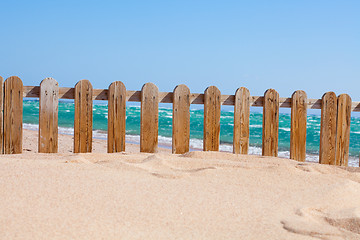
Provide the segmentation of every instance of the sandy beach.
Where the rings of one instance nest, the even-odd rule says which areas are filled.
[[[94,140],[92,154],[72,154],[72,136],[59,135],[59,154],[37,154],[37,132],[24,130],[24,153],[19,155],[0,155],[0,239],[360,239],[360,168],[348,168],[298,162],[287,159],[268,157],[237,155],[217,152],[192,152],[182,155],[171,155],[169,149],[162,149],[156,154],[139,153],[139,145],[128,144],[126,153],[106,154],[106,142],[102,140]]]

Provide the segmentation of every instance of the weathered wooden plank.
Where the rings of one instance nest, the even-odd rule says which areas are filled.
[[[292,104],[291,111],[291,121],[290,144],[290,158],[299,161],[305,161],[306,157],[306,136],[307,114],[307,94],[303,91],[300,90],[293,93],[292,97],[291,106]]]
[[[320,141],[319,162],[322,164],[326,164],[335,165],[336,136],[337,108],[337,98],[335,92],[328,92],[323,95],[322,99],[321,118]]]
[[[233,152],[236,154],[248,154],[249,144],[249,132],[250,110],[250,91],[246,88],[242,87],[237,89],[235,94],[234,117],[233,143]]]
[[[0,75],[0,154],[3,154],[4,152],[4,114],[4,84],[3,79]]]
[[[190,129],[190,91],[187,86],[182,84],[175,87],[173,94],[173,114],[172,121],[173,119],[172,132],[172,153],[177,154],[181,154],[185,153],[189,151]]]
[[[193,104],[204,104],[204,94],[190,93],[190,103]]]
[[[262,156],[273,156],[278,157],[278,140],[279,118],[279,95],[277,91],[273,89],[270,89],[265,92],[264,98],[263,117],[263,124],[262,147]]]
[[[74,133],[74,153],[84,153],[92,151],[92,126],[93,116],[92,112],[93,110],[93,106],[92,97],[93,91],[91,83],[87,80],[80,80],[75,86],[75,100]]]
[[[140,151],[145,152],[152,153],[157,152],[158,144],[158,107],[159,99],[158,101],[159,96],[158,89],[156,85],[152,83],[147,83],[143,85],[141,92],[141,115],[140,138]]]
[[[205,90],[204,95],[204,128],[203,151],[219,151],[220,135],[220,124],[221,102],[221,93],[218,88],[214,86],[210,86]]]
[[[125,151],[125,144],[126,122],[126,89],[124,84],[120,81],[117,81],[110,84],[108,94],[109,92],[108,98],[109,96],[108,105],[108,151],[109,153]]]
[[[336,165],[344,166],[348,166],[349,150],[350,134],[351,112],[351,107],[352,101],[350,96],[346,94],[341,94],[337,100],[337,113],[336,148]]]
[[[23,84],[20,78],[13,76],[8,78],[5,82],[4,87],[4,154],[13,154],[22,153],[22,130],[23,108]]]
[[[55,79],[51,78],[46,78],[41,82],[40,87],[39,110],[39,125],[38,148],[38,152],[43,153],[58,153],[58,96],[59,90],[58,83]]]
[[[39,98],[40,94],[40,87],[38,86],[24,86],[23,98],[24,97],[35,98]],[[59,98],[62,99],[74,99],[75,97],[75,88],[60,87],[59,90]],[[108,100],[108,89],[93,89],[93,100]]]

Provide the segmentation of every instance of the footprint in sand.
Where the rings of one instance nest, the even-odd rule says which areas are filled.
[[[155,155],[151,155],[142,160],[135,163],[137,166],[138,167],[144,170],[145,170],[154,176],[162,178],[172,179],[176,179],[188,176],[191,174],[210,169],[214,169],[216,168],[208,167],[196,168],[188,169],[177,168],[171,165],[167,159],[161,156]]]
[[[340,211],[332,212],[325,212],[324,210],[313,208],[304,208],[302,209],[298,209],[295,216],[291,218],[281,221],[283,228],[290,232],[298,234],[305,235],[322,239],[334,240],[337,239],[360,239],[360,208],[356,208],[346,209]]]
[[[132,163],[138,165],[136,166],[144,170],[157,177],[171,179],[175,179],[180,178],[184,176],[184,174],[173,169],[166,164],[164,159],[156,155],[151,155],[142,160],[135,163]]]

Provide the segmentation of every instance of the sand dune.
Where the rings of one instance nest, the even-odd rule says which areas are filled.
[[[21,155],[0,155],[0,239],[7,239],[360,239],[360,169],[328,166],[311,163],[301,163],[286,159],[239,155],[215,152],[192,152],[182,155],[170,155],[167,150],[156,154],[138,153],[137,146],[129,147],[132,152],[109,154],[104,153],[80,154],[67,153],[62,144],[60,154],[45,154],[33,153],[37,149],[32,149]],[[99,140],[98,150],[103,150],[103,142]],[[32,138],[30,132],[26,139]]]

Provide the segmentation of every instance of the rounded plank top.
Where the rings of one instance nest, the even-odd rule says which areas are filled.
[[[41,81],[40,86],[40,87],[44,86],[43,87],[49,86],[53,87],[51,86],[58,86],[58,82],[53,78],[49,77],[50,78],[46,78]]]
[[[7,85],[11,84],[15,86],[15,85],[20,87],[23,88],[23,83],[21,79],[19,77],[15,76],[10,76],[12,77],[8,77],[5,81],[6,86]]]
[[[79,81],[75,84],[75,88],[76,88],[82,85],[88,85],[92,90],[92,85],[90,81],[86,79],[83,79]]]
[[[150,82],[149,83],[145,83],[142,87],[141,92],[141,97],[145,97],[145,94],[150,94],[155,96],[156,94],[156,98],[158,98],[158,94],[159,92],[158,87],[154,84]]]
[[[108,88],[110,89],[111,88],[117,87],[121,89],[125,89],[126,92],[126,88],[123,82],[121,81],[114,81],[116,82],[112,82],[109,86]]]

